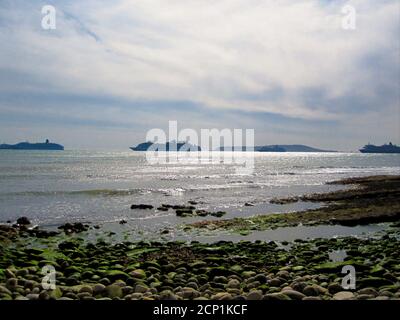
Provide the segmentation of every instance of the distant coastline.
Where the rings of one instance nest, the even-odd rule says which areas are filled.
[[[330,150],[325,150],[312,147],[305,145],[298,144],[294,144],[292,145],[274,145],[256,146],[254,147],[254,151],[258,152],[336,152],[338,151]],[[231,146],[229,147],[223,147],[219,148],[219,151],[253,151],[253,150],[246,149],[246,147]]]

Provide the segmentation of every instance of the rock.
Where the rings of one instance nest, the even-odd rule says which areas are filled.
[[[226,286],[226,288],[231,288],[236,289],[240,288],[240,282],[236,279],[233,279],[229,280],[229,281]]]
[[[129,273],[133,278],[141,279],[145,279],[146,278],[146,274],[144,270],[140,269],[137,269],[132,271]]]
[[[143,210],[147,209],[151,209],[155,208],[151,205],[141,204],[132,204],[130,208],[133,210],[134,209],[143,209]]]
[[[366,294],[360,294],[356,296],[357,300],[367,300],[375,298],[375,296],[374,295]]]
[[[5,287],[1,285],[0,286],[0,293],[1,295],[4,294],[8,295],[12,295],[12,292],[8,289]]]
[[[306,286],[303,290],[303,293],[307,296],[314,296],[323,295],[327,293],[328,293],[328,291],[327,289],[315,284],[311,285]]]
[[[123,219],[119,221],[119,224],[123,225],[121,224],[126,224],[127,222],[127,221]]]
[[[328,285],[328,289],[329,293],[334,294],[343,290],[342,286],[337,283],[332,283]]]
[[[303,292],[304,288],[308,286],[307,285],[305,282],[300,282],[302,281],[298,282],[296,281],[291,284],[292,289],[299,292]]]
[[[25,297],[28,298],[30,300],[39,300],[39,294],[35,294],[31,293],[32,294],[29,294]]]
[[[342,292],[338,292],[333,296],[333,300],[349,300],[354,298],[354,294],[352,292],[348,291],[340,291]]]
[[[256,272],[252,271],[243,271],[242,274],[243,278],[247,279],[248,278],[252,277],[256,275]]]
[[[135,288],[135,293],[143,293],[147,292],[149,288],[146,286],[142,284],[137,284]]]
[[[17,224],[20,225],[30,225],[31,223],[27,217],[21,217],[17,219]]]
[[[212,216],[217,217],[221,217],[225,215],[227,213],[223,211],[216,211],[218,212],[213,212],[209,214]]]
[[[309,296],[310,297],[305,296],[302,300],[308,301],[306,300],[313,301],[318,301],[323,299],[321,297]]]
[[[81,223],[82,222],[78,222],[74,223],[65,223],[57,228],[63,230],[66,234],[77,233],[83,232],[88,230],[89,229],[89,225]]]
[[[281,278],[285,279],[289,279],[290,277],[290,273],[286,270],[282,270],[280,271],[276,274],[276,275]]]
[[[305,297],[306,297],[305,295],[297,291],[293,290],[282,290],[281,292],[289,297],[294,300],[301,300]]]
[[[276,278],[274,278],[270,280],[269,279],[268,284],[271,286],[275,287],[279,287],[281,284],[282,283],[280,279]]]
[[[161,292],[159,296],[160,300],[176,300],[179,298],[170,290],[165,290]]]
[[[366,288],[365,288],[358,290],[358,292],[360,295],[364,294],[376,296],[378,295],[378,293],[374,288],[368,287]]]
[[[104,286],[106,285],[100,284],[95,284],[92,289],[93,293],[93,295],[97,295],[102,294],[106,287]]]
[[[176,211],[176,215],[179,217],[184,217],[188,216],[193,215],[193,211],[188,209],[177,209]]]
[[[87,292],[81,292],[77,294],[77,297],[81,300],[87,300],[85,299],[89,297],[92,298],[91,294]]]
[[[389,300],[390,298],[386,296],[379,296],[377,297],[370,300]]]
[[[254,204],[247,202],[243,205],[246,206],[250,207],[254,206]]]
[[[157,210],[160,211],[168,211],[169,209],[169,208],[161,206],[162,207],[157,207]]]
[[[120,270],[110,270],[106,272],[107,278],[111,280],[111,281],[124,280],[125,280],[130,277],[129,276],[128,274]]]
[[[369,277],[361,279],[358,280],[357,278],[357,286],[362,287],[371,287],[378,288],[382,286],[390,285],[394,284],[389,280],[384,278],[376,277]]]
[[[78,293],[83,293],[85,292],[90,294],[91,295],[93,294],[93,290],[91,286],[85,285],[84,285],[79,289]]]
[[[227,292],[220,292],[216,294],[211,297],[211,300],[232,300],[232,298],[233,298],[231,294]]]
[[[262,291],[260,290],[252,290],[254,291],[250,291],[247,295],[246,297],[247,299],[248,300],[261,300],[263,297]]]
[[[196,290],[192,288],[188,287],[183,287],[181,291],[182,297],[185,299],[192,299],[197,297],[200,296],[200,293]]]
[[[49,293],[45,290],[43,290],[39,295],[39,300],[49,300],[50,298],[50,297]]]
[[[265,295],[264,294],[263,300],[291,300],[291,298],[285,294],[283,293],[270,293]]]
[[[11,269],[6,269],[5,268],[4,273],[7,279],[8,278],[16,278],[16,276],[13,271],[9,270]]]
[[[392,297],[393,295],[393,293],[392,292],[383,290],[384,291],[381,291],[379,292],[379,296],[383,296]]]
[[[258,281],[263,284],[267,283],[268,279],[268,277],[264,274],[258,274],[253,278],[257,281]]]
[[[18,284],[18,279],[14,278],[10,278],[8,279],[7,279],[6,283],[6,287],[11,290],[16,288]]]
[[[115,298],[122,298],[123,296],[122,288],[119,286],[114,284],[110,284],[112,285],[108,285],[105,289],[106,296],[112,299]]]

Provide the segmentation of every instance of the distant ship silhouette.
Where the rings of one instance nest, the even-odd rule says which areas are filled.
[[[365,145],[364,147],[359,150],[362,153],[400,153],[400,147],[392,144],[390,141],[389,144],[385,144],[381,146],[377,146],[370,144]]]
[[[135,147],[130,147],[131,150],[136,151],[190,151],[201,151],[201,147],[191,144],[187,142],[176,142],[174,141],[168,142],[164,144],[158,143],[154,143],[149,141],[147,142],[141,143],[139,144]]]
[[[8,144],[1,144],[0,146],[0,150],[64,150],[64,146],[60,145],[61,144],[51,143],[47,138],[45,142],[46,143],[35,143],[23,142],[16,144],[12,145]]]

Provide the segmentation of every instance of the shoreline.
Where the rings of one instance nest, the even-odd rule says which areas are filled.
[[[247,231],[275,227],[282,223],[286,224],[299,223],[315,225],[333,224],[337,222],[370,224],[375,219],[393,219],[390,226],[381,232],[381,237],[363,238],[349,236],[340,238],[285,241],[240,241],[236,243],[227,241],[208,243],[174,241],[164,242],[154,241],[122,242],[115,244],[102,240],[93,243],[85,241],[84,236],[88,226],[77,224],[70,224],[57,234],[38,229],[31,230],[22,224],[17,228],[0,225],[0,300],[46,300],[50,299],[73,300],[115,299],[134,300],[180,300],[184,299],[241,300],[372,300],[400,299],[400,226],[397,211],[399,204],[398,195],[400,184],[400,176],[374,176],[331,183],[358,184],[357,188],[323,194],[306,195],[295,199],[279,199],[276,201],[310,201],[327,202],[326,207],[301,213],[281,213],[282,218],[267,218],[275,215],[256,216],[251,228],[245,223],[231,224],[238,219],[212,220],[212,223],[229,220],[229,226],[234,232]],[[347,291],[340,285],[343,277],[342,266],[352,265],[356,271],[356,289]],[[44,290],[41,284],[43,266],[53,266],[56,271],[56,290]],[[77,230],[73,233],[66,232],[72,228]]]
[[[279,199],[273,199],[270,203],[281,204],[286,204],[301,201],[316,202],[326,204],[320,208],[296,212],[281,214],[258,215],[247,218],[239,218],[219,220],[215,221],[207,220],[186,225],[185,228],[188,232],[193,229],[222,230],[229,230],[233,232],[246,234],[252,231],[259,231],[281,227],[291,227],[301,225],[313,226],[318,225],[337,225],[348,226],[365,225],[374,223],[389,222],[395,222],[400,220],[400,176],[369,176],[371,177],[352,178],[331,182],[328,184],[354,185],[355,188],[324,193],[318,193],[294,197],[290,197]]]

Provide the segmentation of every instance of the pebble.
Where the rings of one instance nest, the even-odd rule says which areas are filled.
[[[282,289],[284,290],[280,291],[289,297],[294,300],[301,300],[306,297],[303,293],[290,289]]]
[[[362,294],[364,294],[376,296],[378,295],[378,292],[373,288],[368,287],[366,288],[361,289],[357,292],[361,295]]]
[[[336,300],[349,300],[354,298],[354,294],[352,292],[348,291],[342,291],[335,294],[334,293],[333,299]]]
[[[149,288],[141,284],[137,284],[135,288],[135,293],[143,293],[147,292],[148,289]]]
[[[261,300],[263,297],[262,291],[260,290],[254,290],[248,293],[246,298],[248,299],[246,300]]]
[[[229,281],[226,286],[227,288],[236,289],[240,288],[240,282],[236,279],[233,279],[229,280]]]

